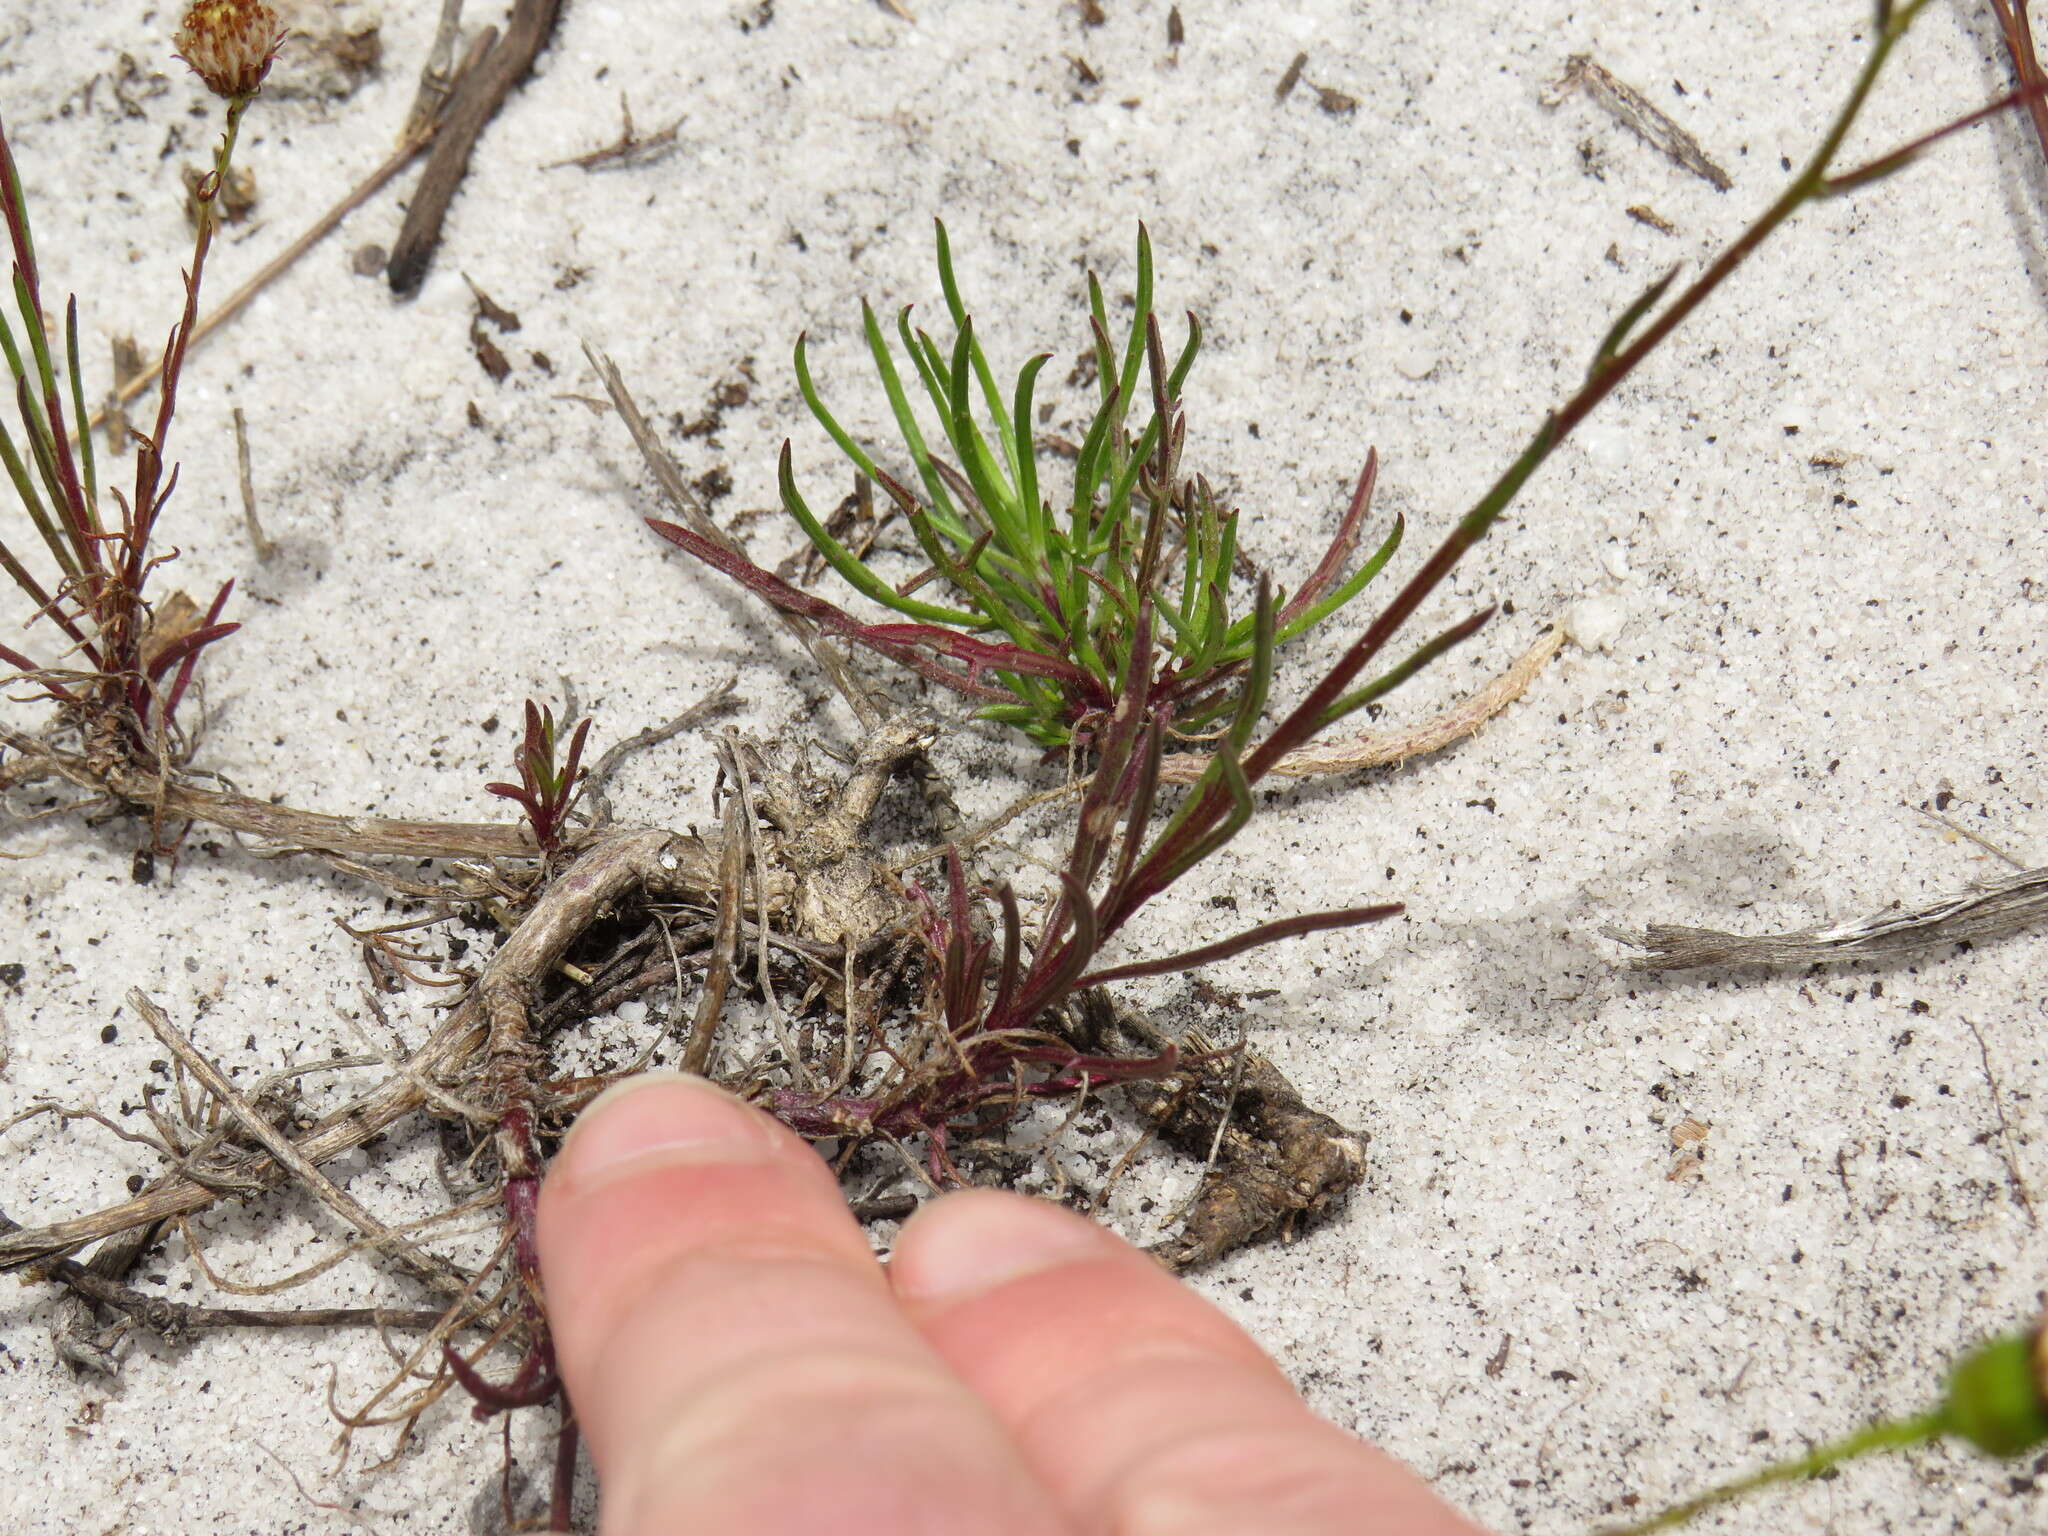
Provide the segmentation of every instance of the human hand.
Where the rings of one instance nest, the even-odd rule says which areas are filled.
[[[559,1367],[600,1475],[605,1536],[1077,1536],[1478,1535],[1393,1460],[1314,1415],[1244,1332],[1137,1249],[1073,1213],[1020,1196],[983,1190],[944,1196],[909,1220],[885,1272],[849,1214],[827,1165],[787,1128],[698,1079],[655,1073],[613,1088],[585,1112],[548,1173],[538,1209],[542,1270]]]

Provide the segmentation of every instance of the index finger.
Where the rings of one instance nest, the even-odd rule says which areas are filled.
[[[606,1536],[681,1531],[789,1536],[829,1529],[854,1535],[959,1532],[963,1515],[989,1536],[1061,1536],[1069,1530],[991,1415],[904,1317],[823,1161],[791,1132],[700,1079],[655,1073],[615,1087],[586,1110],[546,1176],[539,1205],[539,1248],[558,1365],[600,1474]]]

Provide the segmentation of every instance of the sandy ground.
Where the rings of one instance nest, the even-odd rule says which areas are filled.
[[[1602,926],[1650,918],[1764,930],[1918,901],[1996,870],[1991,857],[1915,814],[1923,804],[2040,863],[2048,549],[2041,490],[2048,281],[2039,154],[2005,122],[1952,142],[1909,173],[1804,215],[1561,453],[1431,611],[1439,623],[1498,599],[1513,611],[1389,707],[1387,725],[1443,708],[1573,604],[1595,597],[1626,624],[1606,649],[1570,648],[1479,740],[1402,770],[1277,794],[1239,842],[1133,928],[1135,954],[1304,908],[1400,898],[1406,919],[1214,967],[1216,987],[1271,995],[1224,1013],[1177,981],[1145,994],[1173,1024],[1247,1029],[1316,1102],[1371,1134],[1372,1173],[1341,1219],[1292,1246],[1243,1253],[1197,1281],[1268,1345],[1322,1411],[1387,1445],[1493,1528],[1568,1533],[1929,1398],[1956,1351],[2031,1314],[2047,1248],[2024,1194],[2047,1185],[2040,938],[1822,973],[1655,980],[1624,972]],[[394,235],[402,180],[194,358],[178,430],[177,578],[196,592],[234,575],[242,633],[211,656],[206,764],[256,791],[331,810],[486,816],[521,698],[556,697],[566,675],[614,741],[737,672],[748,730],[846,743],[854,733],[771,622],[639,528],[653,495],[579,348],[607,349],[660,420],[688,423],[749,363],[757,383],[710,437],[668,435],[690,474],[729,473],[721,516],[774,505],[774,453],[786,436],[815,502],[846,484],[795,392],[788,347],[807,328],[821,379],[857,431],[882,417],[858,352],[858,302],[936,304],[929,219],[945,215],[981,331],[1011,365],[1040,345],[1072,357],[1085,268],[1127,293],[1135,221],[1150,223],[1164,308],[1204,317],[1188,456],[1246,507],[1253,549],[1296,575],[1331,528],[1368,443],[1384,456],[1381,508],[1409,516],[1411,565],[1567,392],[1611,319],[1669,262],[1697,263],[1732,239],[1815,142],[1860,57],[1867,5],[1664,7],[1545,0],[1441,6],[1181,2],[1186,41],[1170,51],[1165,4],[1102,0],[1106,21],[1026,0],[913,0],[914,24],[864,0],[569,0],[555,46],[483,140],[425,290],[402,303],[351,258]],[[375,1338],[225,1336],[133,1350],[116,1384],[54,1362],[51,1292],[28,1287],[0,1307],[6,1530],[103,1533],[497,1530],[497,1432],[449,1404],[387,1469],[388,1430],[336,1471],[328,1393],[359,1403],[386,1360]],[[382,899],[347,880],[202,841],[150,885],[130,878],[139,830],[58,820],[10,830],[0,874],[4,1111],[50,1097],[120,1112],[163,1052],[120,999],[141,986],[242,1076],[356,1046],[362,966],[334,919],[378,918]],[[169,8],[0,0],[0,102],[34,203],[50,292],[79,291],[89,361],[117,335],[162,336],[187,243],[173,183],[215,132],[209,102],[168,52]],[[431,31],[431,6],[301,10],[309,28],[381,23],[385,67],[344,92],[259,103],[243,141],[262,201],[220,251],[211,291],[223,295],[388,152]],[[1853,1470],[1701,1529],[1917,1533],[2018,1530],[2043,1518],[2030,1472],[1939,1450]],[[1961,0],[1926,17],[1869,115],[1872,152],[2006,88],[1989,7]],[[114,1201],[149,1157],[85,1123],[0,1136],[0,1209],[40,1221]],[[1588,51],[1678,119],[1733,177],[1724,193],[1632,138],[1584,96],[1541,105],[1568,55]],[[335,1222],[284,1198],[208,1217],[210,1257],[247,1278],[274,1277],[327,1251]],[[710,746],[699,737],[650,753],[620,784],[621,816],[680,825],[708,816]],[[947,748],[975,811],[1052,780],[990,730],[964,729]],[[354,1160],[350,1187],[394,1220],[437,1188],[418,1142]],[[672,152],[632,169],[543,168],[616,138],[622,96],[644,131],[677,125]],[[246,412],[273,563],[253,559],[234,491],[231,407]],[[472,351],[467,276],[521,319],[495,383]],[[356,1260],[293,1298],[403,1296],[402,1284]],[[145,1270],[174,1299],[209,1294],[176,1239]],[[1709,1127],[1700,1177],[1674,1180],[1672,1130],[1687,1118]],[[748,535],[771,564],[793,531],[766,517]],[[1302,646],[1297,692],[1342,625]]]

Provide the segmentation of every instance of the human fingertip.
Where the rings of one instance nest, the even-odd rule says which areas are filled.
[[[556,1158],[550,1175],[577,1190],[595,1187],[648,1168],[683,1163],[743,1163],[763,1160],[777,1154],[780,1145],[774,1123],[755,1109],[701,1077],[673,1071],[642,1073],[609,1087],[581,1113]]]
[[[899,1296],[914,1305],[941,1306],[989,1292],[1016,1280],[1063,1265],[1130,1251],[1122,1241],[1083,1218],[1043,1200],[991,1191],[971,1191],[947,1196],[930,1204],[914,1216],[897,1243],[891,1265],[891,1279]]]

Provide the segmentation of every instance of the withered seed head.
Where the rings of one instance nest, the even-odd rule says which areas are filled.
[[[286,35],[275,11],[261,0],[197,0],[189,8],[175,36],[176,52],[215,94],[231,99],[252,97],[258,91]]]

